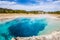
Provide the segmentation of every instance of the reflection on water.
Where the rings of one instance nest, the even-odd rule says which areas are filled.
[[[13,20],[8,22],[2,23],[0,25],[0,40],[8,40],[12,37],[14,36],[14,37],[18,36],[23,37],[36,36],[37,36],[39,32],[44,30],[47,25],[46,19],[44,18],[17,18]]]

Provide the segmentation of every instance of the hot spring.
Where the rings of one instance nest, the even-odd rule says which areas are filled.
[[[46,18],[17,18],[10,21],[1,23],[0,24],[0,40],[9,40],[13,37],[19,37],[17,36],[21,37],[25,37],[38,36],[40,32],[44,30],[47,25],[47,23]]]
[[[60,19],[54,17],[47,15],[49,16],[45,15],[46,16],[42,15],[45,17],[39,18],[41,17],[37,18],[34,18],[22,17],[23,18],[19,17],[21,18],[16,18],[12,20],[5,22],[0,22],[0,40],[11,40],[12,37],[19,37],[17,36],[21,37],[25,37],[38,36],[48,34],[54,31],[59,30],[60,32]]]

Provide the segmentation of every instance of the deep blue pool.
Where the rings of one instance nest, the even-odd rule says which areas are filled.
[[[0,23],[0,40],[10,40],[10,38],[19,36],[20,37],[24,37],[37,36],[39,32],[44,30],[47,25],[47,23],[46,18],[17,18],[8,22],[2,23]]]

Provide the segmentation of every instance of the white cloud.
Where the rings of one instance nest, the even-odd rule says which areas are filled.
[[[0,1],[0,8],[4,8],[15,9],[28,10],[26,11],[37,10],[50,11],[60,11],[60,1],[51,2],[43,3],[45,2],[40,2],[40,4],[36,5],[26,5],[18,4],[15,2],[4,1]]]

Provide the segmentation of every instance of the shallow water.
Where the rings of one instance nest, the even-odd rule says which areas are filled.
[[[48,23],[47,22],[46,18],[18,18],[14,19],[10,21],[2,23],[0,23],[0,40],[9,40],[13,37],[18,37],[16,36],[25,37],[36,36],[40,33],[38,32],[44,31]]]
[[[52,32],[56,31],[60,31],[60,18],[52,18],[54,19],[50,18],[47,18],[48,24],[45,29],[45,30],[42,31],[38,34],[41,35],[50,34]]]

